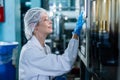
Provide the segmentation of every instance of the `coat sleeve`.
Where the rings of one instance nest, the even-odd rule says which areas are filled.
[[[26,53],[24,57],[25,57],[26,61],[26,63],[28,67],[27,69],[33,73],[33,74],[37,74],[49,76],[58,76],[63,74],[69,71],[71,70],[69,69],[71,69],[74,62],[76,58],[78,49],[78,40],[72,39],[71,39],[66,50],[65,51],[63,55],[47,54],[49,55],[40,55],[44,53],[41,52],[36,50],[34,51],[31,49],[26,51]],[[41,53],[38,53],[39,52]],[[41,56],[38,56],[39,55]]]

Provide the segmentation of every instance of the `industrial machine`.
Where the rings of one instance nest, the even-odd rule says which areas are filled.
[[[62,4],[60,2],[57,7],[56,3],[55,5],[54,3],[52,6],[50,4],[50,10],[48,12],[53,24],[53,33],[47,38],[46,43],[48,43],[48,46],[49,44],[51,48],[53,53],[58,54],[63,54],[65,49],[66,49],[67,45],[67,44],[69,41],[70,38],[71,40],[71,34],[72,36],[71,30],[72,32],[75,26],[76,20],[78,15],[76,14],[77,15],[72,15],[76,13],[75,11],[69,11],[71,10],[66,11],[62,10],[65,8],[62,8]]]
[[[66,47],[66,35],[64,33],[64,24],[65,20],[64,15],[59,12],[60,13],[54,13],[52,17],[53,27],[53,33],[51,34],[50,35],[48,39],[50,39],[51,40],[50,45],[53,53],[58,54],[64,53],[63,52],[63,51]]]
[[[120,29],[120,14],[120,0],[80,0],[81,5],[80,6],[80,7],[84,7],[84,9],[86,13],[86,22],[84,26],[82,32],[81,30],[81,34],[80,41],[81,39],[80,46],[79,50],[80,49],[79,53],[80,59],[80,76],[81,80],[120,80],[116,78],[119,75],[118,72],[119,59],[118,59],[120,52],[119,53],[120,45],[119,41],[120,37],[120,33],[119,35]]]

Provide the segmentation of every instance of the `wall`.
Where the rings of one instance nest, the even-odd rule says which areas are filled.
[[[4,6],[5,10],[5,22],[0,23],[0,41],[10,41],[8,42],[12,41],[16,41],[20,42],[20,38],[21,40],[20,35],[20,29],[21,31],[20,26],[20,0],[4,0],[5,2],[4,1],[5,8]]]
[[[16,55],[17,59],[16,61],[17,61],[16,67],[17,71],[18,71],[18,62],[19,58],[18,57],[19,57],[19,53],[21,48],[21,24],[20,15],[21,17],[20,12],[20,0],[4,0],[4,2],[5,8],[4,6],[5,10],[5,22],[3,22],[1,23],[0,21],[0,41],[5,41],[10,42],[17,41],[19,43],[18,52],[17,56]],[[17,73],[16,71],[16,76],[18,75],[18,72]],[[19,77],[17,77],[15,77],[17,78]]]
[[[41,0],[35,0],[37,1],[31,0],[31,7],[41,7]]]

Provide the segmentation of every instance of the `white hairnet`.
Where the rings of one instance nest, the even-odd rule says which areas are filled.
[[[34,30],[35,27],[40,20],[41,18],[41,13],[46,12],[47,14],[47,11],[45,9],[36,7],[37,8],[32,8],[27,11],[24,17],[24,23],[25,31],[25,35],[28,41],[32,36],[34,34],[32,34]]]

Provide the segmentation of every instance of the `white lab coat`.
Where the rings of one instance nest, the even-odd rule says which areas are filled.
[[[49,80],[49,76],[58,76],[63,74],[66,73],[71,70],[73,64],[76,58],[77,54],[79,41],[75,39],[71,39],[66,50],[65,51],[63,55],[58,55],[52,54],[50,48],[45,43],[45,47],[42,47],[41,44],[40,44],[35,36],[33,36],[32,39],[27,42],[23,47],[21,51],[19,62],[19,80]],[[45,49],[46,47],[46,51]]]

